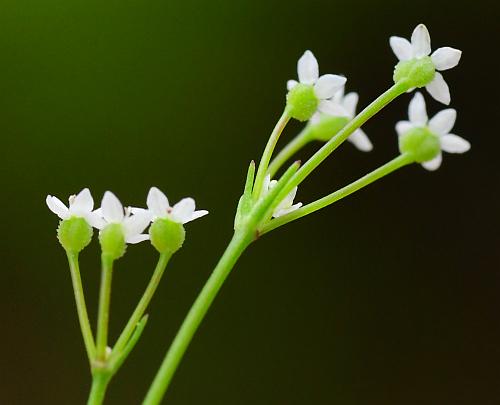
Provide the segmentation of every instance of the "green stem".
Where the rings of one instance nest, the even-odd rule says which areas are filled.
[[[113,353],[120,356],[121,351],[124,349],[142,317],[158,287],[163,275],[165,269],[172,255],[171,253],[161,253],[153,274],[146,288],[144,293],[136,307],[128,322],[113,348]]]
[[[364,123],[397,97],[408,90],[409,86],[405,80],[401,80],[393,85],[364,109],[346,125],[308,160],[297,172],[292,178],[287,186],[283,190],[279,196],[277,201],[281,201],[294,187],[298,185],[316,168],[339,146],[357,129],[361,127]]]
[[[280,168],[290,159],[301,149],[312,140],[310,135],[309,126],[307,126],[281,150],[271,162],[268,169],[268,173],[270,174],[271,178],[273,178]]]
[[[75,299],[80,326],[89,362],[91,362],[95,355],[96,350],[92,330],[90,324],[86,306],[79,266],[78,253],[67,252]]]
[[[253,196],[255,200],[258,199],[262,191],[262,188],[265,176],[266,176],[269,163],[278,140],[283,130],[291,118],[285,110],[273,130],[267,143],[261,159],[259,165],[255,179],[255,182],[253,192]]]
[[[97,327],[96,350],[97,351],[96,356],[98,361],[105,362],[106,360],[106,353],[108,334],[109,314],[111,291],[113,264],[113,259],[102,253],[101,260],[102,264],[101,281],[99,299],[98,320]]]
[[[288,214],[270,221],[259,231],[263,234],[304,216],[308,215],[333,203],[372,183],[377,180],[406,165],[410,164],[414,162],[413,158],[409,155],[401,155],[354,182],[318,200]]]
[[[160,403],[183,356],[196,331],[221,287],[235,264],[241,255],[251,242],[253,234],[248,228],[235,233],[226,250],[192,306],[167,353],[144,400],[143,405],[154,405]]]
[[[93,377],[91,389],[87,403],[87,405],[100,405],[103,403],[106,392],[110,379],[109,375],[101,373],[96,373]]]

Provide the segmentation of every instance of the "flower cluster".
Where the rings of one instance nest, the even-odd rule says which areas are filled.
[[[89,226],[98,229],[102,235],[107,229],[118,229],[118,234],[122,236],[125,244],[135,244],[150,239],[150,234],[143,233],[150,223],[160,219],[164,219],[182,225],[209,213],[205,210],[195,210],[195,201],[191,198],[185,198],[171,207],[165,194],[155,187],[151,187],[147,197],[147,208],[124,207],[118,198],[110,191],[106,191],[103,197],[100,208],[94,210],[94,201],[88,188],[83,189],[78,195],[69,196],[69,207],[56,197],[48,195],[46,199],[47,207],[64,222],[82,218]]]

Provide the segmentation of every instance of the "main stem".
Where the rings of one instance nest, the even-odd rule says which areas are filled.
[[[96,348],[95,347],[94,339],[88,316],[80,273],[78,258],[78,253],[67,252],[75,299],[81,331],[89,361],[90,363],[95,355]]]
[[[172,254],[170,253],[161,253],[157,265],[144,293],[136,307],[127,324],[114,346],[113,351],[116,355],[120,355],[121,351],[125,348],[138,323],[141,319],[158,287],[165,269]]]
[[[357,129],[361,127],[366,121],[377,113],[394,99],[408,90],[409,86],[405,80],[401,80],[388,89],[364,109],[312,156],[297,172],[292,178],[289,183],[282,191],[276,201],[281,201],[294,187],[298,185],[317,167],[339,146]]]
[[[403,154],[397,157],[380,167],[348,185],[318,200],[288,214],[270,221],[260,230],[261,234],[266,233],[283,225],[290,222],[312,213],[329,205],[343,198],[368,185],[398,169],[415,161],[411,156]]]
[[[103,403],[105,396],[107,387],[109,383],[110,376],[103,373],[99,374],[94,374],[92,382],[92,385],[89,397],[86,405],[100,405]]]
[[[164,359],[144,400],[143,405],[156,405],[160,403],[183,356],[196,331],[206,314],[222,285],[240,256],[252,241],[253,234],[248,228],[235,233],[232,239],[211,275],[192,306],[178,332]]]
[[[98,361],[105,362],[106,358],[106,353],[108,333],[109,315],[112,279],[113,261],[109,256],[102,254],[101,262],[102,261],[101,281],[99,299],[98,319],[97,328],[96,349],[97,351],[96,356]]]
[[[290,119],[290,117],[285,109],[282,115],[278,121],[267,143],[261,159],[259,165],[255,179],[253,194],[254,200],[258,199],[262,191],[263,182],[266,175],[269,163],[278,140],[283,130]]]

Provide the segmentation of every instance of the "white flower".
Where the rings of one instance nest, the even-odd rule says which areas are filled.
[[[455,123],[457,113],[455,109],[446,109],[441,111],[429,120],[426,110],[425,100],[421,93],[417,92],[411,101],[408,108],[409,121],[401,121],[396,124],[396,131],[400,137],[415,128],[426,128],[432,133],[438,137],[441,150],[450,153],[465,153],[472,147],[468,141],[456,135],[450,133]],[[428,170],[435,170],[440,167],[442,159],[441,151],[435,158],[429,161],[422,163],[422,166]]]
[[[431,44],[429,32],[424,24],[419,24],[412,33],[411,44],[407,39],[395,36],[390,37],[390,45],[397,58],[401,61],[405,61],[413,59],[419,59],[430,56],[437,71],[443,71],[455,67],[459,62],[462,53],[460,50],[449,47],[445,47],[439,48],[431,54]],[[433,80],[425,87],[431,96],[438,101],[447,105],[450,103],[450,94],[448,86],[440,73],[436,72]]]
[[[345,84],[347,79],[343,76],[331,74],[325,74],[320,77],[318,63],[312,52],[307,50],[299,60],[297,67],[299,82],[292,80],[287,81],[287,89],[290,91],[300,82],[302,84],[313,86],[315,94],[319,101],[318,109],[321,111],[323,107],[324,101],[330,98]]]
[[[191,198],[185,198],[180,201],[171,207],[165,194],[156,187],[151,187],[147,197],[147,203],[148,211],[153,220],[157,218],[167,218],[179,223],[184,224],[206,215],[209,213],[205,210],[195,210],[195,201]]]
[[[142,210],[137,209],[132,215],[131,209],[128,207],[124,210],[123,206],[117,197],[111,191],[106,191],[102,200],[101,207],[96,211],[103,219],[97,228],[101,230],[110,224],[121,224],[126,244],[135,244],[149,239],[149,235],[142,233],[147,227],[151,221],[151,218],[147,210],[142,209]]]
[[[333,96],[330,100],[325,101],[323,105],[323,113],[333,116],[347,117],[350,121],[356,116],[356,108],[359,97],[356,92],[351,92],[345,95],[344,94],[344,87],[342,86]],[[356,146],[360,150],[366,152],[373,150],[373,145],[364,131],[360,127],[349,136],[348,140]],[[310,119],[311,123],[315,124],[321,120],[321,113],[317,113]]]
[[[97,211],[93,211],[94,201],[88,188],[85,188],[76,195],[69,196],[69,208],[60,200],[56,197],[49,195],[46,198],[46,203],[49,209],[59,217],[60,219],[65,220],[71,217],[80,217],[85,219],[90,226],[97,227],[102,223],[102,219]]]
[[[290,193],[283,199],[275,209],[272,215],[275,218],[282,216],[296,210],[302,206],[302,203],[293,204],[293,201],[296,195],[298,188],[294,187]],[[276,186],[277,182],[276,180],[270,180],[270,175],[266,175],[263,186],[263,195],[265,195]]]

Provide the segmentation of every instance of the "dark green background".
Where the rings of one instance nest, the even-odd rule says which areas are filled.
[[[435,46],[455,46],[465,51],[459,67],[444,74],[452,89],[452,105],[460,111],[455,132],[472,141],[472,150],[464,156],[445,155],[443,168],[432,174],[414,165],[331,207],[263,238],[246,253],[227,282],[195,338],[170,388],[166,404],[187,404],[488,405],[500,403],[500,294],[498,188],[498,12],[493,2],[379,1],[163,1],[2,0],[0,4],[0,103],[2,240],[0,282],[0,404],[84,404],[90,384],[64,253],[55,239],[56,218],[44,205],[48,192],[64,198],[88,185],[98,200],[110,188],[127,204],[144,205],[147,189],[156,184],[174,201],[189,195],[212,214],[189,225],[186,246],[174,257],[151,308],[151,318],[142,339],[110,387],[108,404],[139,404],[179,324],[230,237],[234,210],[249,159],[258,158],[283,105],[286,80],[296,76],[296,60],[308,47],[318,56],[321,71],[347,74],[349,90],[358,90],[363,106],[390,85],[395,58],[388,45],[389,35],[409,36],[417,22],[427,23]],[[366,155],[346,144],[301,186],[298,200],[306,202],[329,192],[388,160],[398,152],[393,123],[406,117],[407,94],[364,127],[377,148]],[[111,334],[116,337],[144,287],[157,256],[149,245],[133,246],[117,266],[112,301]],[[82,256],[82,271],[92,318],[95,313],[99,274],[98,250],[95,242]],[[431,114],[443,107],[427,97]],[[284,137],[291,137],[299,127],[293,124]]]

